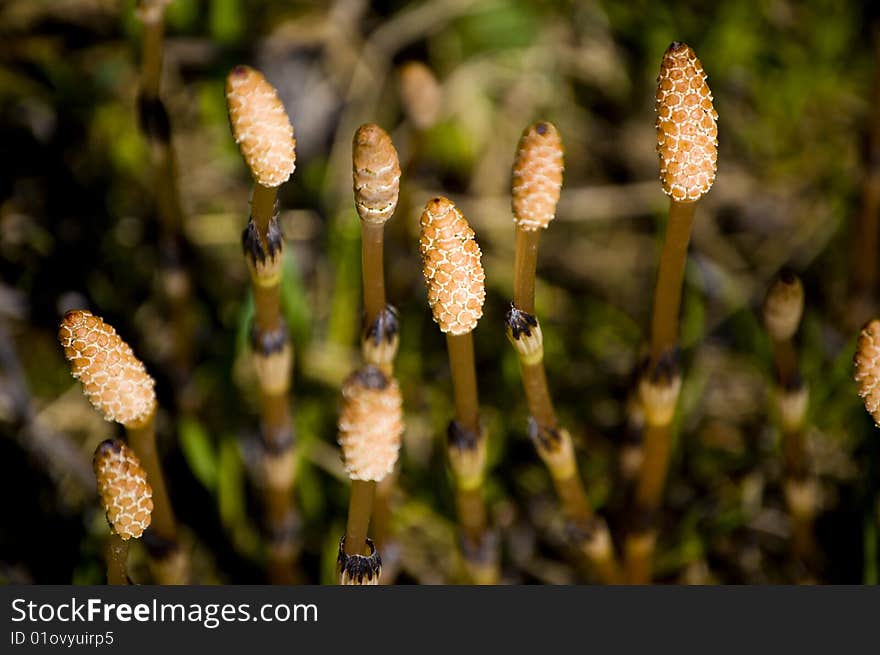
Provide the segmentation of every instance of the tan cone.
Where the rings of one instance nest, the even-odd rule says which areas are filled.
[[[482,314],[485,297],[485,276],[481,261],[481,252],[473,231],[462,214],[449,199],[438,197],[427,202],[421,217],[420,249],[429,302],[435,321],[444,333],[456,335],[464,334],[473,330]]]
[[[341,409],[338,424],[338,441],[342,450],[344,467],[352,480],[379,481],[392,471],[397,460],[404,428],[402,408],[402,399],[399,387],[395,379],[385,375],[378,367],[366,365],[349,376],[343,384]]]
[[[656,100],[657,122],[657,149],[660,161],[660,178],[665,193],[677,202],[693,202],[709,191],[715,179],[717,159],[717,113],[714,108],[712,94],[706,82],[707,77],[700,61],[692,49],[685,44],[676,42],[669,46],[663,57],[658,82]]]
[[[85,394],[97,410],[109,421],[115,421],[132,428],[141,426],[152,418],[156,407],[154,380],[147,372],[142,362],[136,358],[132,350],[117,334],[114,328],[86,310],[75,310],[67,313],[63,319],[59,329],[58,337],[66,358],[70,362],[72,375],[81,382]]]
[[[530,231],[546,229],[555,216],[563,181],[564,159],[564,150],[560,135],[552,123],[542,121],[529,126],[524,132],[519,142],[512,172],[512,207],[515,223],[522,229]]]
[[[232,134],[256,182],[265,187],[277,187],[289,179],[295,168],[295,143],[294,132],[286,111],[275,89],[261,73],[247,66],[237,66],[227,76],[226,87],[227,105]]]
[[[389,135],[378,125],[370,123],[361,126],[354,135],[352,150],[353,186],[356,208],[361,220],[369,223],[382,224],[392,216],[397,205],[401,173],[397,152]]]
[[[152,490],[147,480],[146,473],[133,451],[123,441],[116,439],[111,439],[103,442],[97,447],[93,461],[99,494],[108,522],[115,533],[122,539],[139,538],[151,522],[151,513],[153,509]]]

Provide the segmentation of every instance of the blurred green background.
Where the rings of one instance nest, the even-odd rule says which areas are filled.
[[[425,2],[174,0],[168,10],[162,93],[171,117],[184,212],[185,268],[192,284],[186,314],[193,327],[190,366],[173,361],[149,144],[137,127],[141,27],[130,0],[6,0],[0,7],[0,271],[0,582],[100,583],[106,524],[96,502],[90,458],[96,443],[119,431],[90,408],[70,374],[54,335],[64,310],[86,306],[116,327],[155,376],[160,400],[159,434],[172,496],[201,582],[261,582],[265,576],[260,511],[250,474],[256,459],[257,393],[247,357],[247,328],[252,308],[239,237],[247,219],[250,179],[228,129],[223,85],[226,72],[239,62],[255,66],[278,88],[297,132],[297,171],[281,189],[281,219],[288,245],[282,296],[296,351],[294,407],[301,454],[296,496],[302,515],[301,568],[309,582],[331,582],[349,494],[334,438],[339,385],[359,359],[361,234],[351,195],[350,139],[361,122],[376,121],[392,134],[404,167],[400,204],[387,229],[386,270],[389,298],[401,311],[402,341],[396,369],[405,395],[407,430],[393,506],[400,583],[462,580],[442,436],[453,409],[444,342],[427,309],[416,244],[420,208],[434,193],[449,195],[467,215],[483,250],[488,289],[485,313],[475,334],[484,418],[490,430],[492,467],[487,495],[493,522],[501,531],[505,582],[570,583],[587,579],[566,537],[550,480],[524,433],[526,416],[516,358],[502,333],[512,288],[513,228],[509,206],[509,171],[520,131],[537,118],[554,121],[567,144],[565,185],[557,219],[542,239],[538,291],[548,374],[562,420],[572,428],[592,500],[620,537],[627,509],[618,470],[630,380],[644,341],[667,204],[657,179],[653,105],[659,58],[673,39],[691,44],[703,62],[720,116],[719,177],[698,212],[686,280],[682,333],[685,379],[658,559],[658,577],[667,582],[878,582],[880,441],[850,381],[854,336],[875,308],[874,288],[854,290],[855,226],[872,165],[870,133],[878,118],[873,2],[606,2],[431,0]],[[771,354],[759,307],[769,282],[785,266],[802,275],[808,298],[797,347],[803,376],[811,390],[807,444],[822,493],[816,532],[821,558],[809,572],[791,558],[777,429],[770,410]],[[420,131],[401,102],[399,67],[412,59],[427,64],[440,85],[436,122]]]

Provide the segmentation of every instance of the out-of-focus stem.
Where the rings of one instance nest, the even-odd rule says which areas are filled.
[[[271,542],[268,554],[268,567],[270,580],[284,585],[295,581],[296,545],[293,540],[297,521],[293,498],[296,458],[289,395],[293,350],[281,310],[281,276],[283,253],[283,241],[275,214],[277,188],[255,183],[251,203],[251,224],[245,236],[245,255],[251,263],[251,277],[254,302],[254,319],[252,331],[255,362],[259,373],[261,420],[261,432],[264,444],[264,509]]]
[[[151,569],[159,584],[187,584],[189,580],[189,558],[179,544],[175,519],[167,490],[157,449],[154,415],[141,425],[133,427],[126,426],[129,445],[141,461],[153,491],[153,508],[151,525],[145,537],[145,542],[150,559]]]
[[[858,298],[864,298],[871,302],[876,291],[878,243],[880,239],[880,26],[874,24],[872,32],[874,47],[874,65],[873,98],[870,130],[866,152],[866,169],[861,188],[861,200],[854,237],[853,278],[853,293]],[[856,317],[857,322],[862,323],[866,317]]]
[[[654,512],[659,508],[666,479],[671,446],[670,431],[671,424],[659,425],[649,425],[645,428],[644,439],[644,461],[636,494],[636,500],[641,511]]]
[[[157,450],[154,419],[150,418],[143,426],[127,429],[128,443],[140,460],[147,474],[147,478],[153,490],[152,500],[154,505],[150,530],[160,537],[165,541],[177,543],[177,534],[175,520],[168,494],[162,469]]]
[[[152,98],[158,98],[159,94],[163,54],[164,16],[164,11],[153,11],[149,18],[143,19],[144,33],[143,31],[142,52],[141,85],[143,94]]]

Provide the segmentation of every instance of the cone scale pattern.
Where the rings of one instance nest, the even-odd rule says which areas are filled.
[[[512,173],[512,207],[515,223],[522,229],[529,231],[546,229],[555,216],[556,209],[560,196],[563,179],[564,161],[564,150],[560,135],[554,125],[548,122],[538,122],[526,129],[519,142]]]
[[[481,261],[481,252],[473,231],[460,211],[447,198],[439,197],[428,201],[421,216],[420,250],[428,294],[428,302],[436,322],[444,333],[455,335],[465,334],[473,330],[482,314],[485,297],[485,276]]]
[[[667,49],[662,60],[656,96],[658,154],[660,162],[660,177],[664,192],[677,202],[694,202],[710,190],[715,178],[717,159],[717,113],[714,108],[712,94],[706,82],[706,75],[699,59],[689,46],[675,42]]]
[[[353,187],[357,211],[362,221],[381,225],[391,217],[397,205],[401,172],[398,155],[389,135],[381,128],[374,124],[365,124],[358,129],[354,137],[352,152],[353,174]]]
[[[153,507],[152,490],[147,480],[146,474],[134,452],[125,444],[116,438],[101,443],[96,450],[93,462],[100,497],[108,522],[115,533],[122,539],[139,538],[150,524]]]
[[[870,413],[876,424],[880,426],[880,320],[875,319],[868,323],[862,330],[858,338],[854,362],[855,368],[854,378],[858,385],[859,396],[863,399],[866,410]]]
[[[402,399],[398,384],[394,378],[386,376],[378,367],[367,365],[351,374],[342,385],[342,402],[338,426],[338,441],[341,447],[345,469],[352,480],[381,481],[393,468],[397,459],[404,427],[402,411]]]
[[[139,427],[152,418],[156,405],[154,381],[147,372],[142,362],[135,357],[132,350],[117,334],[114,328],[86,310],[73,310],[64,315],[58,334],[59,341],[70,364],[73,377],[81,382],[85,395],[106,420],[119,422],[129,427]]]
[[[295,143],[294,132],[285,109],[275,89],[261,73],[247,66],[237,66],[227,75],[226,92],[229,118],[233,136],[256,182],[265,187],[271,188],[279,186],[288,180],[295,168]]]

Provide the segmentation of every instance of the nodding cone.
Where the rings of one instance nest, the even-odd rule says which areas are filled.
[[[405,64],[400,71],[400,91],[402,104],[407,117],[418,130],[425,130],[433,126],[438,120],[442,103],[442,90],[436,78],[431,70],[421,62],[412,61]]]
[[[858,385],[859,396],[863,398],[866,410],[871,414],[876,424],[880,427],[880,320],[874,319],[863,328],[858,338],[856,352],[854,360],[855,370],[854,378]]]
[[[353,139],[352,159],[353,188],[356,207],[360,219],[368,223],[383,224],[392,216],[397,205],[398,200],[401,171],[397,152],[389,135],[378,125],[370,123],[361,126],[356,132]]]
[[[345,469],[352,480],[379,481],[392,471],[397,459],[404,427],[402,412],[402,397],[395,378],[387,376],[376,366],[367,365],[352,373],[344,382],[342,388],[342,403],[338,426],[338,442],[341,447]]]
[[[74,310],[66,313],[59,328],[58,337],[66,358],[70,362],[72,375],[81,382],[85,395],[106,420],[119,422],[129,428],[141,427],[153,418],[156,406],[154,382],[141,361],[136,358],[131,348],[117,334],[114,328],[86,310]]]
[[[465,334],[473,330],[482,314],[485,297],[485,276],[481,261],[481,252],[473,231],[464,216],[451,201],[443,197],[437,197],[427,203],[421,216],[420,249],[429,302],[435,320],[442,332],[454,335]]]
[[[139,538],[151,522],[151,513],[153,509],[152,490],[147,480],[146,474],[134,452],[120,439],[110,439],[99,444],[94,455],[93,466],[97,481],[98,490],[108,522],[115,533],[122,539]]]
[[[660,177],[664,192],[677,202],[693,202],[709,191],[715,179],[717,164],[717,113],[714,108],[712,94],[706,82],[707,77],[700,61],[692,49],[685,44],[674,41],[665,52],[661,64],[656,97],[657,123],[657,149],[660,161]]]
[[[555,216],[556,208],[559,201],[563,179],[564,161],[564,151],[561,138],[556,128],[552,123],[541,121],[526,128],[519,141],[512,171],[512,207],[515,223],[522,229],[529,231],[546,229]]]
[[[789,272],[783,272],[773,283],[768,290],[763,306],[763,319],[768,333],[773,340],[779,342],[785,341],[794,336],[801,320],[804,307],[804,290],[800,278]]]
[[[272,188],[280,185],[289,179],[295,168],[295,143],[294,132],[286,111],[274,88],[261,73],[247,66],[237,66],[227,75],[226,92],[229,118],[233,136],[256,182],[265,187]]]

